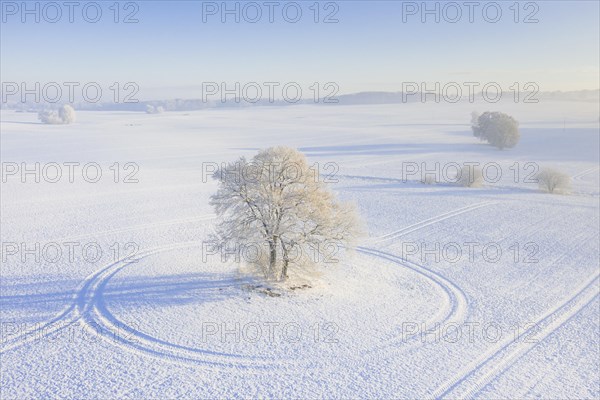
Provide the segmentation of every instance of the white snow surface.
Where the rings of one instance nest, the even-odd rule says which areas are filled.
[[[600,398],[599,201],[599,104],[567,101],[524,105],[505,102],[497,104],[426,104],[266,107],[176,112],[153,115],[124,112],[79,112],[75,124],[56,126],[37,124],[35,114],[1,111],[1,154],[3,163],[99,163],[103,176],[97,184],[84,181],[78,168],[73,184],[65,176],[57,183],[8,176],[1,189],[2,243],[40,244],[78,243],[71,261],[65,253],[57,262],[3,253],[0,287],[2,336],[0,349],[1,399],[32,398],[412,398]],[[356,250],[307,279],[311,288],[288,290],[273,286],[282,296],[273,298],[247,286],[265,284],[241,272],[237,264],[214,256],[203,259],[203,245],[215,220],[208,200],[218,183],[202,178],[203,163],[219,164],[273,145],[295,146],[339,182],[330,185],[341,199],[355,202],[366,228]],[[502,179],[479,188],[463,188],[447,183],[427,185],[414,176],[401,179],[406,163],[425,163],[432,169],[435,163],[493,162],[502,167]],[[474,139],[468,126],[472,109],[505,111],[520,121],[521,141],[515,148],[500,151]],[[572,177],[570,193],[551,195],[524,181],[528,164],[559,169]],[[467,253],[454,262],[451,244],[478,243],[471,259]],[[407,244],[429,249],[446,248],[446,256],[407,254]],[[123,183],[128,161],[139,166],[138,183]],[[84,257],[80,247],[92,243],[103,252],[97,261]],[[503,251],[498,260],[489,260],[481,249],[492,242]],[[136,262],[128,258],[127,242],[137,245]],[[115,183],[110,165],[120,163],[120,181]],[[520,177],[514,181],[514,163],[519,162]]]

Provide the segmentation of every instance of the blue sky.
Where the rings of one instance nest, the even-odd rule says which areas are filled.
[[[21,8],[12,16],[9,2],[2,1],[0,66],[3,81],[28,82],[70,81],[87,82],[137,82],[144,93],[152,97],[178,95],[195,98],[193,91],[203,82],[298,82],[308,85],[312,82],[337,82],[341,93],[377,90],[400,91],[404,82],[499,82],[505,89],[513,82],[537,82],[541,91],[592,89],[599,88],[599,41],[599,1],[537,1],[536,23],[522,23],[523,19],[536,8],[519,3],[519,23],[514,23],[514,1],[499,2],[503,15],[496,24],[484,20],[482,6],[491,2],[481,2],[475,10],[473,23],[468,21],[467,8],[461,5],[462,17],[456,24],[444,21],[442,8],[446,2],[439,2],[441,21],[437,24],[431,14],[423,24],[420,14],[402,16],[409,2],[393,1],[337,1],[336,23],[322,23],[324,16],[336,9],[331,5],[324,9],[327,2],[320,2],[320,23],[314,23],[313,1],[298,1],[303,15],[296,24],[283,19],[282,6],[290,2],[277,2],[273,23],[268,22],[268,8],[258,1],[263,15],[258,23],[245,22],[242,13],[240,23],[236,23],[232,14],[224,24],[219,13],[222,2],[176,1],[138,1],[137,23],[113,23],[112,1],[100,2],[103,14],[99,22],[90,24],[83,19],[81,8],[74,10],[75,23],[69,23],[66,8],[62,7],[63,17],[56,23],[36,22],[31,14],[25,24],[21,22]],[[203,8],[218,6],[217,15],[208,15],[203,23]],[[134,8],[130,7],[119,15],[120,21]],[[448,7],[446,17],[454,18],[454,10]],[[494,18],[494,7],[488,9],[488,18]],[[294,17],[294,7],[290,6],[287,16]],[[254,17],[253,8],[247,8],[249,18]],[[429,2],[427,7],[435,7],[435,2]],[[227,5],[233,9],[235,1]]]

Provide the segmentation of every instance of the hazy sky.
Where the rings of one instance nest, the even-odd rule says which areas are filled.
[[[439,1],[440,23],[435,23],[435,15],[428,15],[425,24],[421,20],[422,2],[380,1],[352,1],[320,2],[319,23],[315,23],[314,1],[272,2],[274,22],[269,23],[269,7],[262,0],[244,8],[246,2],[238,2],[240,22],[235,23],[235,14],[226,15],[225,24],[221,20],[222,2],[178,1],[139,1],[134,23],[114,23],[113,1],[101,2],[102,15],[98,23],[84,21],[82,9],[88,2],[81,2],[74,10],[74,23],[69,22],[68,7],[61,6],[62,17],[55,24],[44,20],[55,18],[56,10],[49,6],[43,11],[46,2],[39,3],[41,20],[36,24],[34,15],[24,15],[28,19],[23,23],[21,2],[2,2],[1,47],[1,81],[20,81],[137,82],[145,94],[152,93],[152,97],[173,95],[175,88],[183,88],[176,94],[191,98],[201,82],[266,82],[337,82],[341,93],[376,90],[400,91],[404,82],[498,82],[506,89],[513,82],[536,82],[542,91],[592,89],[600,88],[599,77],[599,1],[543,1],[518,3],[519,23],[514,23],[515,9],[513,1],[498,2],[503,13],[498,23],[487,22],[496,19],[495,6],[487,2],[475,2],[473,22],[469,22],[469,7],[458,1],[462,15],[455,24],[446,20],[456,19],[456,8]],[[119,21],[136,8],[121,1]],[[247,21],[256,17],[257,3],[263,15],[256,24]],[[89,5],[86,16],[91,20],[95,19],[95,8]],[[296,16],[296,3],[303,12],[298,22],[290,23]],[[324,18],[331,13],[338,23],[323,23]],[[530,13],[537,23],[523,23]],[[237,2],[228,2],[227,7],[234,10]],[[437,2],[429,2],[426,7],[435,8]],[[34,10],[35,2],[30,2],[27,6]],[[216,9],[216,14],[202,13]]]

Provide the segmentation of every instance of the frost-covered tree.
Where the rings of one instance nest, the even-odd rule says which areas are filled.
[[[42,123],[49,124],[72,124],[75,120],[75,110],[69,105],[64,105],[57,110],[43,110],[38,113],[38,118]]]
[[[63,124],[71,124],[71,123],[75,122],[76,117],[75,115],[75,111],[72,106],[68,105],[64,105],[59,109],[58,113],[59,117],[62,121]]]
[[[472,126],[474,136],[500,149],[511,148],[517,144],[520,138],[518,123],[515,119],[508,115],[500,112],[491,112],[487,111],[480,115],[477,120],[477,124]]]
[[[457,178],[457,184],[464,187],[480,187],[484,182],[483,175],[481,169],[471,165],[466,165],[461,168],[459,175]]]
[[[259,257],[246,261],[259,267],[268,279],[286,280],[291,269],[301,269],[309,263],[317,264],[328,256],[333,246],[337,249],[348,247],[359,232],[358,219],[354,207],[339,201],[320,179],[319,172],[309,166],[303,154],[294,149],[283,147],[273,147],[261,151],[249,161],[243,157],[218,169],[214,176],[219,183],[219,188],[210,201],[219,217],[215,236],[220,246],[235,254],[251,247],[258,249]]]
[[[53,110],[43,110],[38,112],[38,118],[42,123],[47,124],[62,124],[62,120],[59,117],[57,112]]]
[[[548,168],[544,168],[537,174],[536,178],[538,182],[540,189],[544,190],[550,193],[554,193],[556,191],[566,191],[570,186],[570,176],[554,169]]]

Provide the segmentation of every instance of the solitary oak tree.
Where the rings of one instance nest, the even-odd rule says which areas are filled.
[[[218,244],[223,248],[228,248],[228,254],[238,254],[250,247],[259,250],[251,253],[258,256],[252,260],[244,259],[260,268],[267,279],[286,280],[290,269],[307,267],[307,263],[318,264],[331,250],[332,245],[338,248],[347,248],[359,232],[357,215],[353,206],[339,201],[320,178],[319,171],[309,166],[304,155],[295,149],[284,147],[273,147],[261,151],[249,161],[243,157],[218,169],[213,176],[219,183],[219,188],[210,201],[219,218],[215,235]]]
[[[511,148],[515,146],[520,139],[520,135],[518,127],[518,123],[515,119],[508,115],[500,112],[491,112],[487,111],[480,115],[475,122],[474,116],[472,114],[472,128],[474,136],[479,138],[480,140],[485,141],[501,150],[505,148]]]

